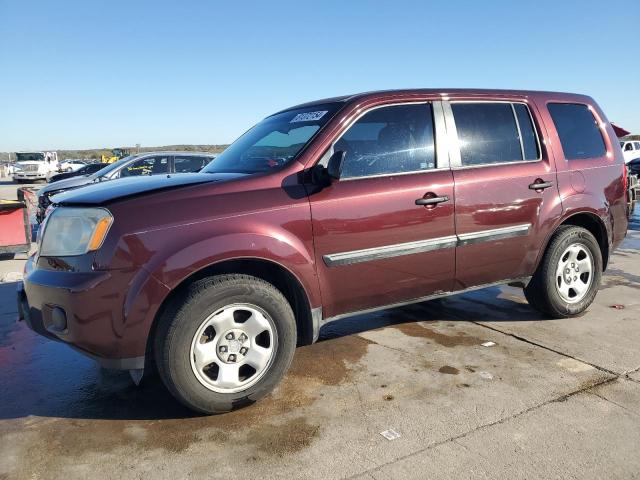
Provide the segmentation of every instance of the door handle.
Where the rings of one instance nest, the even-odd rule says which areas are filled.
[[[553,186],[553,182],[543,181],[545,180],[540,179],[536,179],[533,183],[529,185],[529,189],[536,190],[543,190],[545,189]]]
[[[440,203],[446,202],[450,200],[448,196],[438,196],[434,197],[420,198],[415,200],[415,204],[421,206],[434,206]]]

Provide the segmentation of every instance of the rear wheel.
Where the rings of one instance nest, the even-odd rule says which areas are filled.
[[[526,297],[531,306],[548,315],[555,318],[562,318],[578,315],[585,311],[595,298],[600,285],[602,270],[602,255],[597,240],[587,229],[567,225],[559,228],[554,235],[536,272],[524,291]]]
[[[161,317],[156,336],[156,360],[161,378],[173,395],[191,409],[205,413],[222,413],[250,404],[272,391],[287,371],[293,358],[296,342],[296,325],[292,310],[282,293],[272,285],[255,277],[244,275],[221,275],[204,279],[191,284],[183,300],[174,302]]]

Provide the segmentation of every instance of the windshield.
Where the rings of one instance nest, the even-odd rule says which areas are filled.
[[[40,152],[29,152],[27,153],[16,153],[16,160],[17,162],[24,161],[43,161],[44,159],[44,153]]]
[[[126,163],[137,155],[130,155],[132,156],[125,157],[113,163],[109,164],[105,164],[105,167],[101,169],[97,172],[89,176],[95,179],[108,175],[112,172],[117,169],[125,163]]]
[[[201,172],[212,173],[251,173],[264,172],[285,165],[292,161],[303,148],[312,138],[335,114],[342,105],[341,103],[331,103],[290,110],[268,117],[256,125],[238,139],[204,168]]]

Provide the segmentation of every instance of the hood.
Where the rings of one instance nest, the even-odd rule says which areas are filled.
[[[224,181],[242,177],[247,174],[233,173],[218,173],[214,174],[202,173],[182,173],[180,174],[158,175],[138,177],[132,177],[110,181],[98,182],[80,189],[58,194],[52,198],[52,202],[61,205],[99,205],[133,196],[204,183]],[[73,178],[55,183],[62,183],[77,179]]]
[[[87,176],[77,176],[61,180],[55,181],[47,185],[38,191],[38,195],[53,195],[57,193],[65,190],[78,188],[87,185],[94,183],[94,179]]]

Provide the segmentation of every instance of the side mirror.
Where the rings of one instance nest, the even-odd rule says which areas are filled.
[[[342,151],[337,151],[333,153],[329,159],[326,167],[318,164],[311,171],[313,183],[322,187],[328,186],[333,182],[340,178],[346,152]]]
[[[327,166],[327,174],[331,181],[338,180],[340,177],[342,172],[344,161],[346,155],[346,151],[335,151],[329,159]]]

